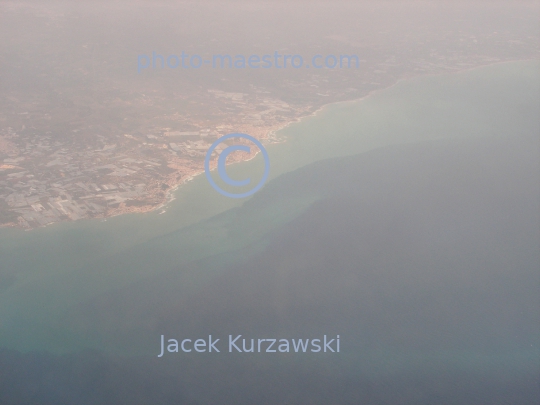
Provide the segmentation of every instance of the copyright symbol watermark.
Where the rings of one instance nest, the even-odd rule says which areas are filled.
[[[270,164],[267,151],[259,141],[253,137],[242,133],[231,133],[220,138],[211,145],[206,155],[204,166],[207,179],[213,188],[223,195],[232,198],[242,198],[250,196],[262,188],[267,179],[269,174]],[[254,188],[246,192],[236,193],[229,192],[218,186],[211,175],[210,168],[210,164],[212,156],[217,147],[225,141],[232,138],[241,138],[249,141],[255,145],[261,152],[264,159],[264,173],[261,179]],[[228,185],[235,187],[244,187],[252,183],[250,178],[240,180],[234,180],[229,177],[226,171],[226,160],[229,155],[236,151],[251,152],[250,146],[241,144],[239,145],[232,145],[223,149],[219,155],[217,163],[218,174],[221,180]]]

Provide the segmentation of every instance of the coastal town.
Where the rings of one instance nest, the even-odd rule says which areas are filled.
[[[25,128],[19,132],[11,127],[3,128],[0,137],[0,148],[6,156],[0,166],[0,198],[1,218],[4,226],[18,226],[28,229],[65,220],[76,220],[84,218],[102,218],[128,212],[146,212],[164,203],[170,190],[202,172],[204,159],[210,144],[223,135],[232,131],[248,133],[266,143],[279,142],[275,134],[282,120],[276,113],[282,112],[300,115],[304,112],[298,109],[293,111],[289,105],[278,100],[264,99],[265,110],[245,116],[240,122],[187,131],[180,131],[165,127],[148,128],[145,132],[124,133],[112,142],[103,136],[97,135],[97,146],[72,149],[47,134],[26,135]],[[226,98],[237,104],[244,105],[243,94],[229,93],[210,90],[216,98]],[[30,124],[38,115],[23,111],[22,119]]]
[[[440,30],[433,37],[421,32],[384,38],[394,28],[390,26],[379,35],[362,37],[362,42],[343,35],[327,36],[322,43],[303,48],[306,56],[329,50],[336,54],[358,55],[360,67],[344,69],[279,69],[251,72],[228,69],[166,72],[158,69],[136,72],[137,53],[128,54],[116,65],[111,62],[117,55],[103,45],[99,52],[96,43],[84,42],[68,55],[69,65],[56,63],[56,48],[48,49],[50,43],[38,42],[50,57],[47,64],[30,65],[26,76],[34,80],[34,87],[16,86],[19,72],[17,65],[9,66],[13,83],[4,80],[0,108],[0,226],[30,229],[64,221],[108,217],[125,213],[148,212],[166,204],[175,188],[203,172],[204,159],[211,144],[223,135],[234,132],[246,133],[267,144],[287,141],[279,136],[280,129],[332,103],[360,99],[403,80],[421,75],[451,73],[486,65],[521,59],[537,58],[539,54],[537,36],[521,37],[508,32],[474,32],[474,28],[457,32]],[[252,157],[239,152],[230,156],[227,164]],[[50,21],[70,22],[67,18],[54,15]],[[219,38],[225,45],[234,43],[236,38]],[[131,69],[129,74],[116,71],[123,66]],[[93,63],[100,51],[100,64]]]

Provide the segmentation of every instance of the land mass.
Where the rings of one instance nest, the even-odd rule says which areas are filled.
[[[332,103],[363,98],[374,91],[386,88],[401,80],[421,75],[448,73],[501,62],[534,58],[540,55],[537,31],[493,30],[487,25],[479,31],[475,20],[458,31],[452,25],[441,27],[428,20],[418,21],[421,30],[403,30],[390,21],[379,22],[384,35],[361,31],[321,37],[298,45],[298,51],[307,57],[322,52],[321,48],[337,55],[358,55],[359,67],[335,69],[271,69],[257,72],[240,69],[213,69],[185,70],[149,69],[136,74],[137,51],[126,51],[121,30],[133,30],[129,15],[123,25],[109,25],[104,28],[109,35],[107,41],[85,34],[85,29],[93,30],[92,22],[102,21],[86,10],[7,4],[3,9],[7,17],[0,33],[11,40],[0,46],[3,67],[0,106],[0,226],[30,229],[58,222],[90,218],[105,218],[126,213],[151,211],[167,203],[173,190],[203,171],[204,157],[211,143],[223,135],[233,132],[248,133],[265,144],[286,141],[275,134],[277,130]],[[218,41],[221,49],[229,49],[240,40],[231,33],[225,33]],[[205,36],[193,38],[193,46],[211,52]],[[248,159],[253,156],[236,152],[227,163]],[[73,34],[70,39],[63,34],[66,28]],[[26,50],[38,49],[29,56]]]

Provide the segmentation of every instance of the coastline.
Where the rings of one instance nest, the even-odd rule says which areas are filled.
[[[299,116],[284,123],[266,129],[262,129],[263,135],[257,137],[260,141],[270,140],[270,144],[287,143],[287,137],[277,137],[277,133],[285,129],[293,124],[299,123],[308,118],[317,116],[327,108],[346,103],[357,103],[366,99],[382,91],[388,90],[405,81],[411,80],[422,77],[442,76],[452,74],[457,74],[497,65],[533,61],[539,61],[539,58],[530,58],[526,59],[521,59],[500,61],[438,73],[421,73],[405,76],[386,86],[369,91],[368,93],[354,99],[335,101],[324,104],[317,108],[313,111]],[[160,183],[170,186],[165,190],[161,190],[163,198],[156,204],[140,206],[127,206],[123,203],[118,207],[111,210],[102,215],[91,218],[79,218],[88,220],[98,219],[102,221],[125,214],[138,213],[149,213],[161,209],[164,213],[168,205],[176,199],[176,192],[184,185],[205,172],[204,168],[197,167],[196,169],[182,173],[182,177],[177,181],[178,172],[176,171],[160,181]],[[24,230],[29,230],[47,227],[62,222],[73,222],[80,219],[71,219],[67,220],[52,222],[43,226],[28,228],[14,222],[0,225],[0,228],[14,228]],[[227,163],[227,165],[232,165],[236,163],[245,162],[252,160],[258,155],[259,151],[255,151],[246,158],[237,160]],[[157,186],[149,189],[151,195],[159,191]],[[169,167],[174,166],[174,159],[169,162]],[[307,106],[306,109],[310,110],[313,106]],[[239,128],[239,132],[244,132]],[[211,171],[216,170],[213,167]]]

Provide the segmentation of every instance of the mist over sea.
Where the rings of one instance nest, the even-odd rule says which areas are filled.
[[[457,73],[408,79],[359,101],[331,105],[279,132],[288,142],[268,147],[271,164],[270,182],[251,199],[239,201],[218,195],[202,175],[177,190],[165,213],[131,214],[100,221],[85,220],[32,230],[0,229],[0,370],[15,370],[0,390],[7,399],[15,398],[26,384],[52,403],[70,403],[92,383],[95,392],[86,403],[112,403],[119,398],[106,396],[112,385],[131,393],[121,401],[145,397],[158,403],[219,403],[224,394],[230,403],[294,403],[301,393],[305,403],[373,404],[532,404],[540,398],[538,385],[540,344],[538,296],[540,252],[538,166],[540,86],[538,61],[523,61],[487,66]],[[341,334],[343,355],[299,358],[292,355],[194,356],[181,353],[157,360],[160,335],[194,338],[228,333],[256,337],[303,337]],[[227,168],[232,178],[244,178],[261,167],[261,157]],[[63,383],[53,388],[35,372],[43,369]]]

